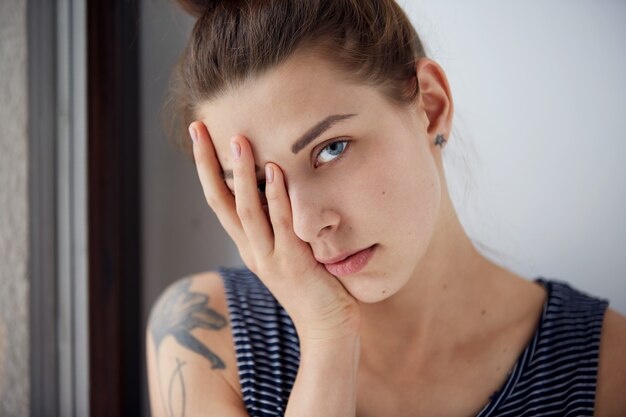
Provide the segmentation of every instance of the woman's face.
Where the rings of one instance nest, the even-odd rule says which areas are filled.
[[[438,170],[433,155],[436,151],[426,136],[427,119],[419,105],[403,110],[393,106],[374,88],[347,82],[325,61],[308,54],[298,54],[281,66],[200,107],[200,118],[208,128],[223,171],[233,169],[229,140],[236,134],[244,135],[251,144],[257,166],[262,169],[258,172],[258,180],[263,182],[265,162],[273,162],[280,166],[284,174],[292,209],[294,234],[310,245],[317,259],[333,258],[345,252],[360,250],[375,244],[375,252],[367,266],[357,273],[337,278],[354,297],[363,302],[377,302],[394,294],[409,280],[426,251],[434,231],[440,203],[441,190]],[[327,129],[318,129],[312,141],[294,154],[294,143],[330,117]],[[226,179],[226,184],[233,191],[233,179]]]

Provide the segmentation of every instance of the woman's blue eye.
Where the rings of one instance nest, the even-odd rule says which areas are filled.
[[[328,144],[318,153],[316,161],[319,160],[320,156],[327,150],[331,157],[330,160],[335,159],[341,155],[345,151],[347,144],[351,141],[345,140],[340,140]],[[265,196],[266,181],[259,181],[257,184],[257,188],[263,201]],[[322,162],[325,163],[329,162],[328,160]],[[317,163],[316,167],[320,165]],[[262,204],[265,204],[262,200]]]
[[[328,159],[321,162],[326,163],[334,159],[342,154],[345,150],[349,141],[347,140],[336,141],[331,143],[326,146],[318,153],[316,161],[319,160],[320,156],[327,150],[330,157],[326,158]],[[318,166],[317,162],[316,166]]]

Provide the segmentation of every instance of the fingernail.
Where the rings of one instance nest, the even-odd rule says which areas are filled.
[[[241,152],[240,145],[236,142],[231,142],[231,148],[233,155],[235,159],[239,159],[240,157]]]
[[[266,182],[268,183],[272,183],[274,178],[274,173],[273,169],[270,165],[266,165],[265,169],[266,173]]]
[[[192,141],[194,144],[197,143],[197,134],[196,130],[192,127],[189,127],[189,133],[191,137]]]

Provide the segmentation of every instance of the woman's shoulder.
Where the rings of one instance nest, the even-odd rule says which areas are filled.
[[[604,318],[600,346],[596,399],[595,416],[626,416],[626,397],[624,393],[626,389],[626,363],[624,359],[626,355],[626,317],[609,307]]]
[[[577,325],[586,324],[588,329],[596,328],[597,332],[590,333],[594,338],[599,335],[599,347],[597,351],[597,377],[596,382],[594,416],[621,416],[626,415],[626,398],[623,393],[626,388],[626,363],[623,359],[626,355],[626,317],[608,306],[609,300],[588,293],[566,282],[557,280],[545,280],[541,278],[537,280],[543,283],[551,293],[551,306],[555,321],[562,321],[564,326],[570,325],[576,320]]]
[[[160,347],[168,336],[172,336],[175,341],[184,348],[202,356],[210,363],[212,369],[229,369],[234,363],[234,349],[230,349],[228,341],[232,339],[225,289],[220,274],[216,271],[207,271],[179,278],[164,289],[151,309],[148,326],[149,334],[156,347]],[[219,344],[219,354],[213,351],[208,343]]]
[[[168,415],[165,411],[179,408],[214,413],[218,415],[242,415],[244,408],[237,368],[237,362],[224,287],[219,272],[209,271],[183,277],[170,284],[161,294],[152,308],[146,332],[146,342],[151,408],[154,415]]]

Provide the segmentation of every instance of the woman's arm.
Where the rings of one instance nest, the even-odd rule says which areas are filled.
[[[146,335],[148,379],[151,410],[154,417],[194,416],[248,417],[241,395],[238,377],[235,351],[227,315],[227,307],[221,277],[216,273],[208,273],[201,276],[181,279],[170,286],[153,306]],[[301,354],[300,365],[288,403],[285,417],[326,416],[354,416],[356,411],[356,381],[360,350],[360,340],[357,334],[346,334],[333,339],[301,340]]]
[[[199,276],[180,279],[165,290],[152,309],[146,335],[147,368],[151,411],[153,417],[168,417],[197,416],[242,417],[248,416],[240,394],[236,361],[229,323],[227,319],[227,309],[222,281],[218,273],[208,273]]]
[[[311,416],[340,417],[356,416],[356,400],[357,374],[360,352],[360,339],[358,335],[349,335],[337,340],[325,340],[306,342],[301,342],[301,357],[299,370],[289,399],[285,417],[307,417]]]

